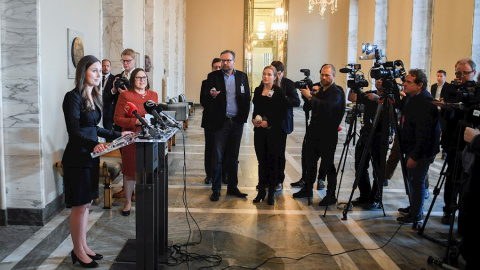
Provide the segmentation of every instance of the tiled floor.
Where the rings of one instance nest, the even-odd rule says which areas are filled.
[[[219,202],[210,202],[211,187],[204,184],[203,155],[203,131],[200,127],[202,109],[198,108],[189,121],[189,127],[185,132],[185,139],[177,134],[177,144],[169,154],[169,238],[175,245],[190,242],[201,242],[188,247],[188,252],[193,253],[190,262],[174,266],[162,266],[162,269],[197,269],[204,266],[220,265],[210,269],[251,269],[260,265],[259,269],[438,269],[441,267],[427,264],[427,258],[432,255],[436,260],[444,257],[445,247],[421,237],[408,226],[401,226],[396,222],[397,208],[406,206],[408,202],[399,168],[384,192],[385,217],[381,210],[364,210],[355,208],[348,213],[347,220],[342,220],[342,210],[331,206],[324,216],[325,207],[317,206],[325,191],[314,191],[313,206],[308,206],[305,199],[294,200],[291,195],[298,189],[290,188],[290,183],[299,180],[301,173],[301,144],[305,130],[305,116],[301,108],[295,109],[295,130],[288,138],[285,190],[277,196],[274,207],[264,202],[253,205],[252,200],[256,196],[257,164],[253,144],[252,124],[245,125],[240,154],[239,173],[239,190],[249,193],[246,200],[226,195],[224,188]],[[0,227],[0,269],[79,269],[79,265],[72,266],[70,255],[72,248],[68,224],[69,209],[65,209],[44,227],[18,226]],[[129,217],[123,217],[120,213],[124,200],[116,199],[112,210],[102,210],[103,202],[92,207],[88,237],[89,246],[106,257],[99,261],[101,269],[110,269],[127,239],[135,238],[135,208]],[[445,240],[448,227],[440,224],[443,202],[443,192],[438,196],[424,233],[435,238]],[[354,179],[354,147],[350,146],[339,195],[339,202],[348,202]],[[432,189],[437,183],[443,160],[437,158],[429,170],[431,195],[424,208],[426,214],[433,198]],[[182,200],[184,187],[182,168],[185,161],[186,167],[186,187],[188,208],[193,218],[187,217]],[[340,159],[347,128],[343,123],[336,154],[336,163]],[[357,190],[352,198],[358,197]],[[119,190],[120,182],[114,190]],[[460,268],[464,264],[460,258]],[[187,155],[184,159],[184,146]]]

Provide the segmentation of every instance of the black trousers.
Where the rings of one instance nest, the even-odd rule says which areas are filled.
[[[279,168],[281,152],[281,146],[283,138],[280,134],[285,133],[280,129],[254,128],[254,145],[258,163],[259,189],[267,187],[274,188],[278,184],[279,174]]]
[[[325,136],[320,136],[310,133],[307,135],[306,150],[306,157],[307,173],[305,183],[307,188],[312,189],[316,179],[317,173],[317,163],[320,157],[321,159],[320,170],[326,173],[327,183],[327,193],[335,193],[337,181],[336,175],[336,171],[334,163],[334,158],[338,137],[338,133],[336,129],[334,133],[328,134]]]
[[[365,201],[374,202],[378,202],[380,197],[379,193],[378,184],[377,185],[378,180],[377,173],[379,173],[380,155],[380,146],[381,134],[375,134],[370,148],[366,150],[366,146],[368,139],[369,133],[362,133],[359,139],[355,149],[355,161],[356,175],[359,168],[360,163],[364,151],[368,151],[367,157],[367,161],[359,177],[358,183],[358,187],[360,192],[360,200]],[[371,184],[368,170],[370,161],[371,161],[373,169],[373,183]]]

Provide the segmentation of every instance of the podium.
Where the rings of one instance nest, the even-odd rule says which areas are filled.
[[[136,239],[129,239],[116,259],[116,262],[112,265],[112,269],[158,269],[160,264],[165,264],[168,258],[168,141],[179,129],[173,131],[158,139],[143,139],[139,137],[135,139],[136,155],[136,184],[135,188],[136,200]]]

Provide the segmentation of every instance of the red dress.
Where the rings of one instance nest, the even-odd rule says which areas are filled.
[[[124,109],[127,102],[131,102],[138,108],[137,112],[141,117],[145,116],[146,112],[144,108],[144,103],[149,100],[151,100],[158,103],[158,94],[151,90],[146,90],[145,95],[140,94],[135,91],[129,91],[131,90],[122,92],[119,96],[117,104],[115,109],[114,120],[115,125],[122,127],[122,131],[130,131],[137,132],[141,130],[141,126],[137,126],[135,125],[137,118],[134,116],[130,117],[126,115],[126,113]],[[122,174],[134,178],[135,176],[135,167],[136,163],[135,156],[135,143],[122,148]]]

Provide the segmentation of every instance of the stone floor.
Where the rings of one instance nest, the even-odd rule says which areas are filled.
[[[257,183],[257,163],[253,145],[253,126],[249,123],[245,125],[240,154],[239,173],[239,189],[249,194],[247,200],[226,195],[225,186],[218,202],[210,202],[211,187],[204,184],[203,153],[203,130],[200,126],[202,108],[197,108],[196,112],[190,117],[188,129],[184,132],[185,138],[177,133],[177,143],[169,154],[169,240],[177,246],[188,242],[197,244],[188,247],[190,262],[176,265],[174,259],[168,260],[172,265],[162,265],[159,269],[198,269],[203,266],[213,269],[440,269],[439,266],[427,264],[429,255],[440,261],[445,255],[445,247],[421,236],[409,226],[402,226],[396,222],[397,208],[406,206],[408,202],[400,168],[385,189],[383,200],[385,215],[382,210],[366,210],[355,208],[347,214],[347,220],[342,220],[342,204],[326,209],[317,205],[326,191],[314,191],[313,205],[308,206],[305,199],[294,200],[291,195],[299,189],[290,188],[290,183],[299,180],[301,173],[301,144],[305,130],[305,116],[301,108],[295,109],[295,131],[288,137],[286,155],[287,160],[285,190],[278,195],[274,206],[269,206],[264,202],[253,205],[252,200],[256,194],[255,187]],[[79,264],[72,265],[70,254],[72,247],[68,223],[70,209],[65,209],[43,227],[21,226],[0,227],[0,269],[79,269]],[[104,259],[99,261],[100,269],[110,269],[127,239],[135,239],[135,207],[129,217],[123,217],[120,212],[125,199],[116,199],[112,210],[102,210],[103,202],[92,207],[87,241],[92,249],[104,255]],[[424,233],[436,239],[445,241],[448,227],[440,223],[443,204],[443,191],[436,200]],[[354,179],[354,147],[350,146],[342,179],[339,183],[339,202],[347,202],[350,196]],[[433,198],[433,188],[437,183],[443,160],[437,158],[430,168],[430,198],[425,202],[424,213],[428,211]],[[336,154],[336,164],[340,160],[347,128],[343,123]],[[191,217],[187,215],[182,199],[185,185],[188,207]],[[116,181],[115,192],[121,188],[121,176]],[[182,175],[184,162],[186,166],[186,178]],[[463,267],[463,262],[460,257],[458,266]],[[187,252],[177,252],[175,258],[180,258],[179,254]],[[352,197],[358,197],[358,190]]]

